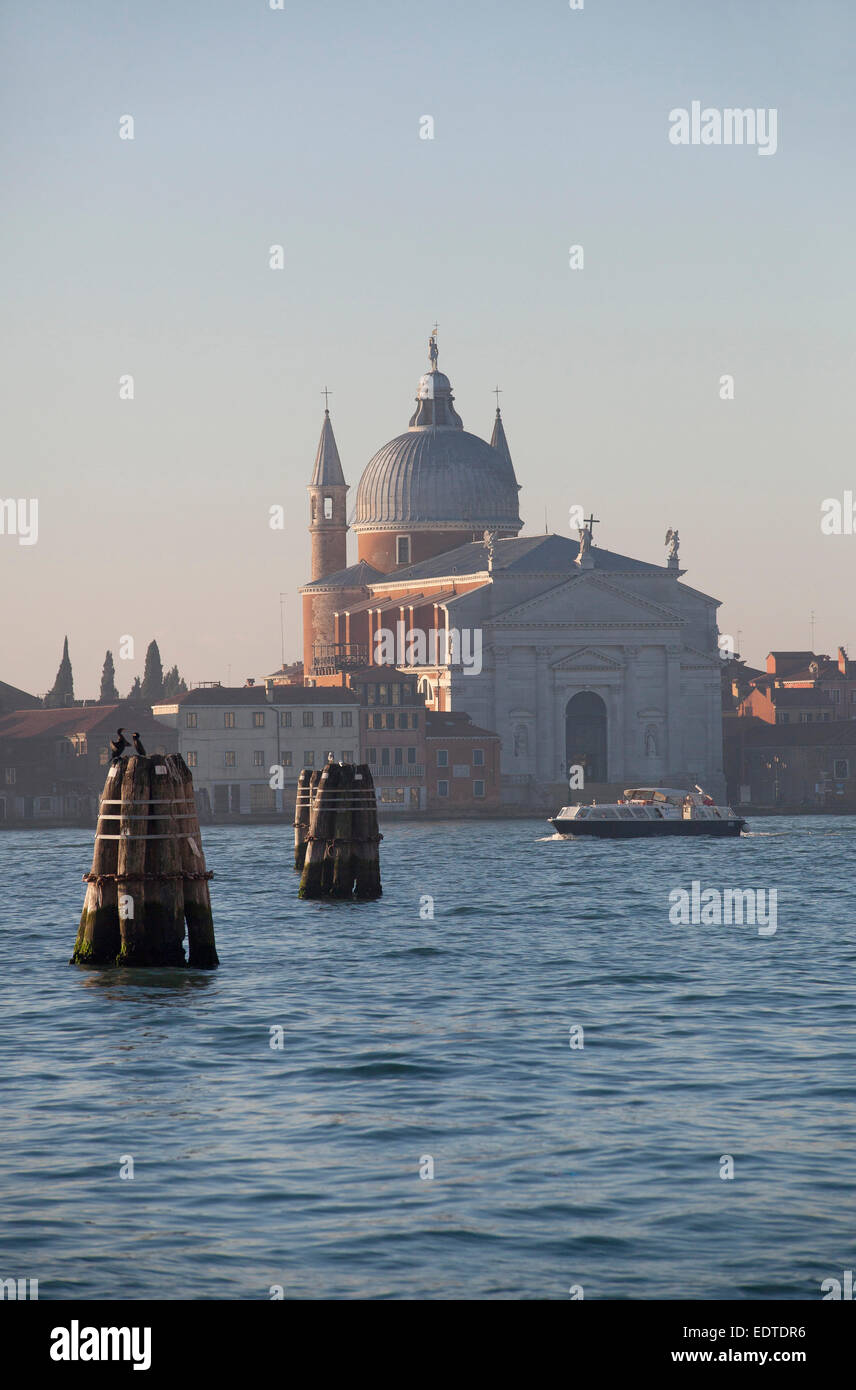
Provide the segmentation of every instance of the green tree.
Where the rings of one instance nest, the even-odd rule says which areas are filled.
[[[159,702],[162,697],[164,681],[163,668],[158,646],[156,640],[152,640],[147,648],[141,690],[141,698],[145,704],[149,705]]]
[[[136,676],[127,697],[128,700],[134,702],[140,702],[141,696],[141,684],[140,677]]]
[[[187,692],[186,683],[180,674],[176,664],[166,672],[163,683],[162,700],[166,701],[175,699],[179,695]]]
[[[63,653],[54,685],[44,698],[44,705],[48,708],[62,708],[74,704],[73,674],[69,654],[67,635],[64,640]]]
[[[99,703],[117,703],[120,697],[115,681],[115,670],[112,652],[107,649],[102,671]]]

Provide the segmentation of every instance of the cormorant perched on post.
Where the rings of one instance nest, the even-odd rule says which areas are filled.
[[[110,745],[113,761],[121,759],[124,749],[129,746],[129,742],[124,736],[124,732],[122,726],[118,730],[118,738],[111,740]]]
[[[132,736],[134,748],[138,755],[142,756],[146,756],[146,751],[142,743],[138,732],[134,732]]]

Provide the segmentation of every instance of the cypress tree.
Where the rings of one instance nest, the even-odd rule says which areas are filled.
[[[152,640],[147,648],[142,682],[140,694],[144,703],[149,705],[159,702],[162,697],[164,682],[163,668],[158,646],[156,640]]]
[[[107,650],[102,671],[99,702],[105,704],[118,702],[120,697],[115,681],[115,670],[112,652]]]
[[[73,674],[69,654],[67,635],[64,640],[62,657],[53,687],[44,698],[44,705],[48,708],[62,708],[74,704]]]
[[[141,697],[141,684],[140,677],[136,676],[127,697],[129,701],[139,702]]]

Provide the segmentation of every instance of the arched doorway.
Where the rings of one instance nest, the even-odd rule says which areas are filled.
[[[566,706],[565,726],[567,770],[573,765],[582,765],[586,782],[607,782],[607,710],[603,699],[592,691],[582,691],[573,696]]]

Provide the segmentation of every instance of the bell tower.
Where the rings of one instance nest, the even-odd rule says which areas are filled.
[[[311,482],[308,486],[310,511],[311,561],[311,576],[313,581],[345,569],[347,565],[347,515],[346,496],[348,489],[344,476],[330,419],[329,408],[325,407],[324,418]]]

